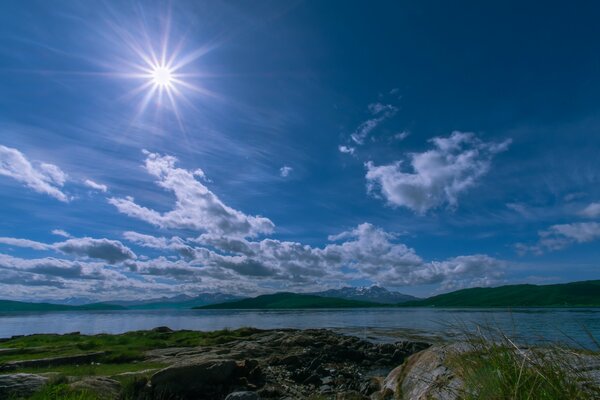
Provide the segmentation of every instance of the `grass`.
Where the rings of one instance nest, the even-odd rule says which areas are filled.
[[[510,338],[500,331],[485,327],[476,333],[467,333],[467,341],[473,350],[463,354],[458,354],[450,359],[450,364],[464,382],[464,391],[460,394],[460,398],[466,400],[484,399],[495,400],[546,400],[567,399],[590,400],[600,398],[600,388],[592,384],[574,365],[575,360],[583,354],[590,355],[589,351],[581,352],[556,346],[528,348],[517,346]],[[594,353],[597,358],[600,362],[600,354]]]
[[[102,364],[123,364],[142,360],[147,350],[171,347],[185,347],[206,346],[225,343],[246,337],[257,331],[248,327],[235,330],[224,330],[209,332],[185,331],[186,330],[163,333],[152,331],[137,331],[116,335],[103,334],[95,335],[65,334],[67,335],[43,334],[20,337],[0,343],[0,349],[5,348],[16,349],[4,355],[0,352],[0,364],[10,361],[35,359],[104,351],[107,353],[97,360]]]

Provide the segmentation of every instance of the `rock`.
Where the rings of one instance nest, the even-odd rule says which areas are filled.
[[[162,333],[170,333],[174,332],[173,330],[166,326],[160,326],[152,329],[153,332]]]
[[[356,391],[346,391],[338,393],[335,398],[337,400],[368,400],[368,397],[367,397]]]
[[[29,360],[20,360],[7,362],[1,365],[0,366],[0,370],[13,370],[19,368],[34,368],[51,366],[73,364],[77,365],[80,364],[88,364],[99,359],[107,353],[105,352],[99,352],[89,353],[66,356],[46,358]]]
[[[188,397],[203,399],[203,398],[210,399],[223,392],[223,390],[232,384],[237,365],[235,361],[231,360],[224,360],[208,361],[201,359],[194,362],[191,360],[185,363],[173,365],[158,371],[150,379],[150,384],[154,392],[162,396],[169,395]]]
[[[226,396],[225,400],[260,400],[260,399],[259,395],[255,392],[247,391],[241,391],[237,392],[233,392]]]
[[[460,391],[463,387],[463,383],[457,376],[447,362],[448,357],[468,350],[469,346],[463,343],[455,343],[455,344],[436,346],[420,352],[411,356],[400,366],[391,371],[384,380],[382,392],[394,392],[397,398],[408,400],[419,399],[444,400],[458,400]]]
[[[48,378],[33,374],[17,373],[19,374],[14,374],[0,375],[0,399],[6,399],[24,397],[28,397],[30,396],[42,388],[47,382]]]
[[[117,381],[106,377],[98,376],[93,377],[87,377],[72,383],[69,385],[74,389],[79,389],[91,392],[99,398],[97,399],[106,400],[112,400],[119,399],[119,395],[121,390],[121,384]]]

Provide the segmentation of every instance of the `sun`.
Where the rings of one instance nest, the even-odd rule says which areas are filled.
[[[172,70],[168,66],[164,66],[155,66],[151,73],[151,80],[154,86],[160,88],[167,89],[169,90],[173,88],[174,82],[174,75]]]

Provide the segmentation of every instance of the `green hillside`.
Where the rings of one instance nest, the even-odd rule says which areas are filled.
[[[411,301],[399,304],[399,306],[461,307],[567,307],[590,306],[600,306],[600,280],[566,283],[568,284],[535,285],[527,284],[502,286],[493,288],[474,288],[460,290],[416,301]]]
[[[195,309],[290,309],[313,308],[351,308],[374,307],[382,307],[381,304],[359,301],[300,294],[283,292],[269,295],[263,295],[253,298],[231,302],[195,307]]]
[[[74,306],[44,303],[35,303],[23,302],[4,300],[0,300],[0,312],[25,311],[70,311],[93,310],[121,310],[126,308],[120,306],[105,304],[91,304],[80,306]]]

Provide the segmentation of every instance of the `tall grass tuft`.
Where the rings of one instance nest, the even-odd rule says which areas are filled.
[[[489,327],[479,327],[476,331],[463,331],[470,351],[455,356],[449,361],[464,383],[464,392],[459,396],[466,400],[484,399],[495,400],[549,400],[566,399],[591,400],[600,398],[600,388],[587,372],[594,365],[600,369],[600,353],[581,349],[573,349],[556,345],[532,347],[518,345],[501,330]]]

